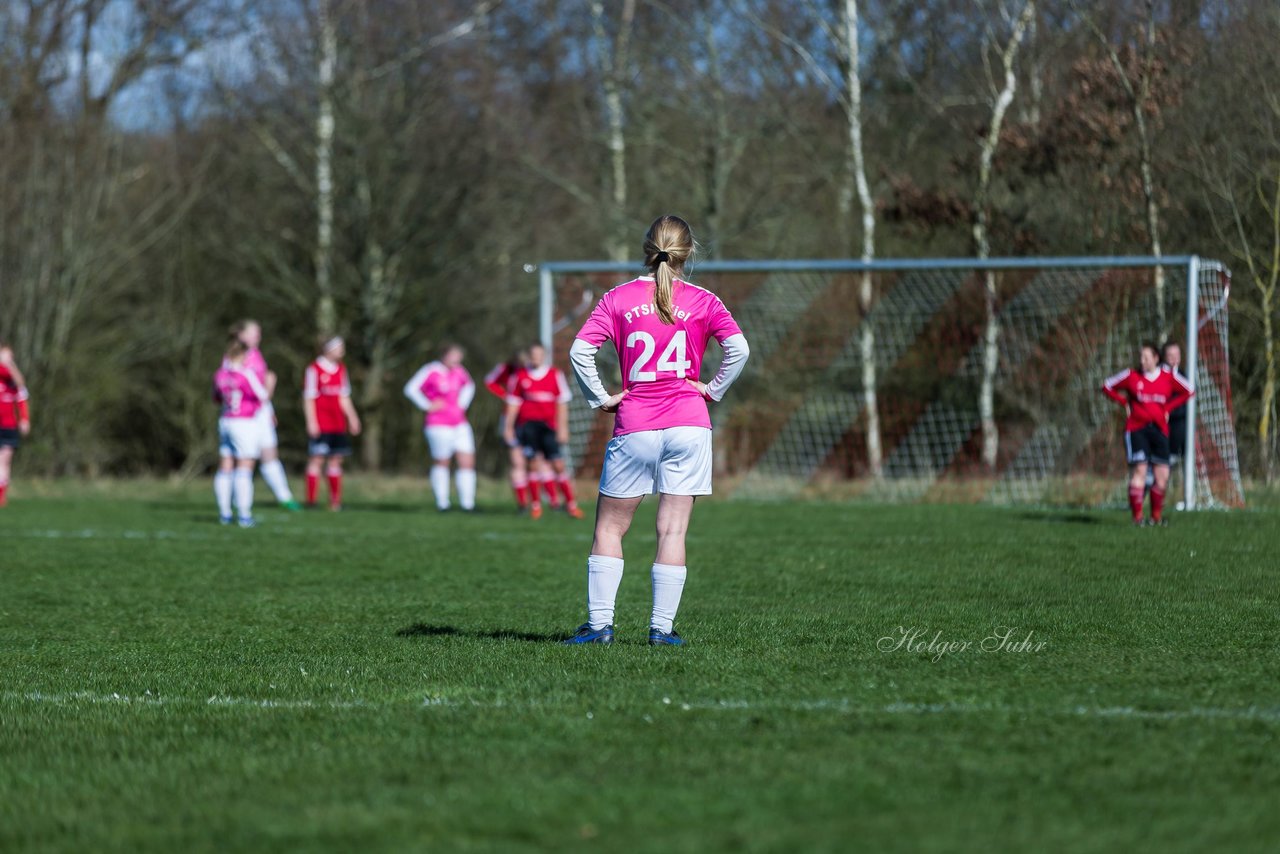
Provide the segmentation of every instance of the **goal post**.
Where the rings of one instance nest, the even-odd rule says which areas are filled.
[[[1194,256],[1057,258],[709,261],[696,264],[688,277],[723,298],[752,344],[752,359],[724,402],[711,406],[716,436],[717,492],[741,499],[778,499],[803,495],[897,501],[958,501],[1085,506],[1124,504],[1123,412],[1099,392],[1105,377],[1136,362],[1140,341],[1181,343],[1184,373],[1193,378],[1198,394],[1187,404],[1188,442],[1172,486],[1186,508],[1243,506],[1231,397],[1227,336],[1230,274],[1222,264]],[[539,264],[541,338],[558,365],[568,371],[567,353],[574,334],[605,290],[644,272],[637,264],[587,261]],[[612,423],[576,399],[570,408],[570,464],[583,476],[597,475]],[[605,384],[620,387],[614,352],[605,346],[599,356]],[[857,291],[864,274],[872,277],[873,302],[865,313]],[[706,381],[720,364],[714,343],[702,367]],[[985,383],[991,390],[990,418],[982,418],[978,399]],[[995,326],[997,360],[984,359],[991,324]],[[877,418],[866,418],[873,401]]]

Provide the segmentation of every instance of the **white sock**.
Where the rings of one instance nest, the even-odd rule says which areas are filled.
[[[214,490],[220,517],[225,518],[231,517],[232,513],[233,474],[231,472],[217,471],[214,478]]]
[[[477,476],[474,469],[463,469],[459,468],[456,473],[456,482],[460,505],[467,510],[474,509],[476,492]]]
[[[288,483],[285,470],[280,460],[276,459],[269,462],[263,462],[260,466],[261,475],[279,502],[293,501],[293,497]]]
[[[450,505],[450,481],[448,465],[433,465],[430,471],[430,481],[438,509],[448,509]]]
[[[674,621],[680,602],[687,574],[687,567],[667,565],[655,563],[652,567],[653,607],[650,626],[667,633],[672,631]]]
[[[252,511],[254,492],[253,469],[238,469],[234,471],[234,493],[237,512],[240,518],[245,519],[252,517]]]
[[[596,555],[590,555],[588,561],[588,621],[591,628],[597,630],[613,624],[617,591],[623,574],[624,564],[623,559]]]

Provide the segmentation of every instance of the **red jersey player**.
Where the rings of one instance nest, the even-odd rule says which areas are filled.
[[[550,499],[555,503],[557,486],[563,496],[568,514],[574,518],[582,518],[583,514],[576,501],[571,480],[566,470],[561,447],[569,441],[567,407],[572,396],[563,372],[546,363],[546,349],[538,342],[528,348],[530,366],[517,372],[510,384],[505,416],[504,437],[508,444],[518,441],[527,459],[533,463],[540,454],[554,471],[554,475],[548,472],[542,481]],[[535,519],[541,516],[541,505],[537,490],[538,477],[536,471],[530,498],[530,514]]]
[[[507,436],[507,419],[505,408],[499,419],[499,433],[509,450],[510,471],[509,476],[512,489],[520,509],[525,510],[529,501],[528,493],[529,487],[523,451],[514,436],[508,441]],[[512,355],[508,360],[495,366],[484,378],[485,388],[506,404],[509,395],[510,385],[519,371],[524,369],[528,363],[528,350],[520,350]]]
[[[27,391],[24,378],[14,359],[12,348],[6,343],[0,341],[0,508],[6,505],[12,457],[20,443],[20,438],[29,434],[30,423]]]
[[[303,396],[307,430],[309,457],[306,472],[306,505],[313,508],[316,503],[320,472],[328,460],[326,474],[329,488],[330,510],[341,510],[343,458],[350,455],[352,451],[349,435],[360,435],[361,424],[351,399],[351,389],[344,361],[345,345],[342,338],[335,336],[321,344],[320,355],[304,371]]]
[[[1145,482],[1148,465],[1153,466],[1155,478],[1151,491],[1151,524],[1161,525],[1164,498],[1169,476],[1170,449],[1169,440],[1169,412],[1185,403],[1195,392],[1177,372],[1161,370],[1159,363],[1159,353],[1154,343],[1143,343],[1140,354],[1140,371],[1126,369],[1105,380],[1102,392],[1126,408],[1127,414],[1124,437],[1127,461],[1130,467],[1129,499],[1135,525],[1142,525]]]

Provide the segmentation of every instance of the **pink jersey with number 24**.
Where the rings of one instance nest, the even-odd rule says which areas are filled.
[[[673,290],[674,324],[663,324],[654,302],[654,278],[643,277],[613,288],[604,295],[576,337],[598,348],[609,339],[617,349],[626,394],[616,414],[614,435],[681,426],[711,427],[706,401],[686,379],[699,380],[702,359],[709,339],[713,337],[719,342],[742,331],[718,296],[693,284],[677,280]]]

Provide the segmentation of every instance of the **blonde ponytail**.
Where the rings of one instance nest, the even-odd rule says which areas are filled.
[[[654,275],[655,283],[654,301],[661,321],[669,325],[674,323],[674,283],[694,253],[694,242],[691,230],[685,221],[675,215],[664,215],[655,220],[646,234],[644,243],[645,265]]]

